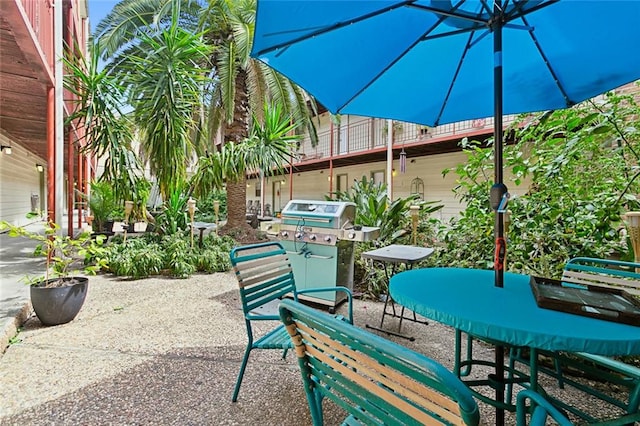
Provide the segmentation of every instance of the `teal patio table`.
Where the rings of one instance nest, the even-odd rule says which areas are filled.
[[[511,273],[504,273],[504,288],[494,287],[494,271],[462,268],[427,268],[401,272],[390,279],[390,294],[397,303],[427,318],[452,327],[456,330],[456,365],[454,369],[460,375],[460,360],[461,332],[503,346],[530,349],[530,370],[527,379],[513,380],[537,390],[537,350],[580,352],[610,356],[615,355],[640,355],[640,327],[596,319],[538,307],[529,283],[530,276]],[[479,398],[501,409],[514,410],[513,406],[507,401],[498,402],[485,397],[474,391]],[[495,377],[472,385],[504,386],[504,379]]]

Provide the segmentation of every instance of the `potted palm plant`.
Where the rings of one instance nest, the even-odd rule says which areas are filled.
[[[25,228],[2,221],[0,225],[0,231],[7,230],[10,237],[26,237],[38,242],[33,255],[46,257],[46,267],[43,275],[26,276],[22,279],[30,286],[30,296],[32,306],[38,318],[43,325],[57,325],[67,323],[74,319],[84,304],[88,288],[88,279],[86,275],[93,275],[106,266],[106,261],[100,254],[104,252],[102,246],[106,237],[102,236],[93,239],[90,232],[85,232],[74,238],[59,234],[60,227],[54,223],[46,223],[42,233],[30,231]]]

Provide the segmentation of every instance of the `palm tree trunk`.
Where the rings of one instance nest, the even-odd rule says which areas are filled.
[[[225,131],[225,138],[235,143],[241,143],[248,137],[249,133],[250,112],[248,94],[248,89],[246,83],[247,76],[245,71],[240,69],[234,82],[235,86],[233,113],[233,121],[226,126]],[[227,223],[226,228],[229,230],[236,228],[250,229],[250,227],[246,222],[246,177],[242,176],[240,181],[236,182],[227,182],[226,190],[227,192]]]
[[[248,227],[246,220],[246,178],[234,183],[228,182],[226,186],[227,196],[227,228],[244,228]]]

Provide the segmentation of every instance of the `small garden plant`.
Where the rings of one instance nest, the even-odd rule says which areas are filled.
[[[64,278],[79,274],[94,275],[99,271],[107,267],[107,262],[104,256],[105,252],[103,244],[106,237],[100,236],[92,238],[90,232],[84,232],[74,238],[61,234],[59,225],[49,222],[44,224],[43,232],[28,231],[25,227],[13,225],[3,220],[0,224],[0,230],[8,230],[9,237],[25,237],[37,241],[38,245],[34,249],[34,256],[43,256],[46,260],[44,275],[27,275],[22,279],[29,285],[44,285],[48,287],[53,287],[64,285],[63,280],[56,280],[56,278]]]

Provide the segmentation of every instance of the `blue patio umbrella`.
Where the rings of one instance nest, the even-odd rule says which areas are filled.
[[[252,56],[274,68],[305,89],[334,114],[351,114],[399,120],[432,126],[476,118],[494,117],[495,178],[491,196],[492,207],[497,211],[495,224],[496,250],[495,257],[496,285],[502,287],[505,249],[503,222],[504,202],[508,196],[502,169],[503,115],[565,108],[640,78],[640,56],[636,53],[640,32],[640,1],[525,0],[477,1],[461,0],[353,1],[302,1],[258,0],[256,24]]]
[[[258,0],[256,27],[252,55],[280,72],[304,88],[333,113],[378,117],[435,126],[446,123],[493,116],[495,120],[495,185],[492,191],[492,205],[497,211],[506,189],[503,182],[502,163],[502,115],[565,108],[606,91],[640,78],[640,57],[637,53],[637,44],[640,39],[640,2],[630,1],[525,0],[479,1],[416,0],[412,1],[284,1]],[[496,285],[501,287],[505,245],[500,208],[496,218]]]

